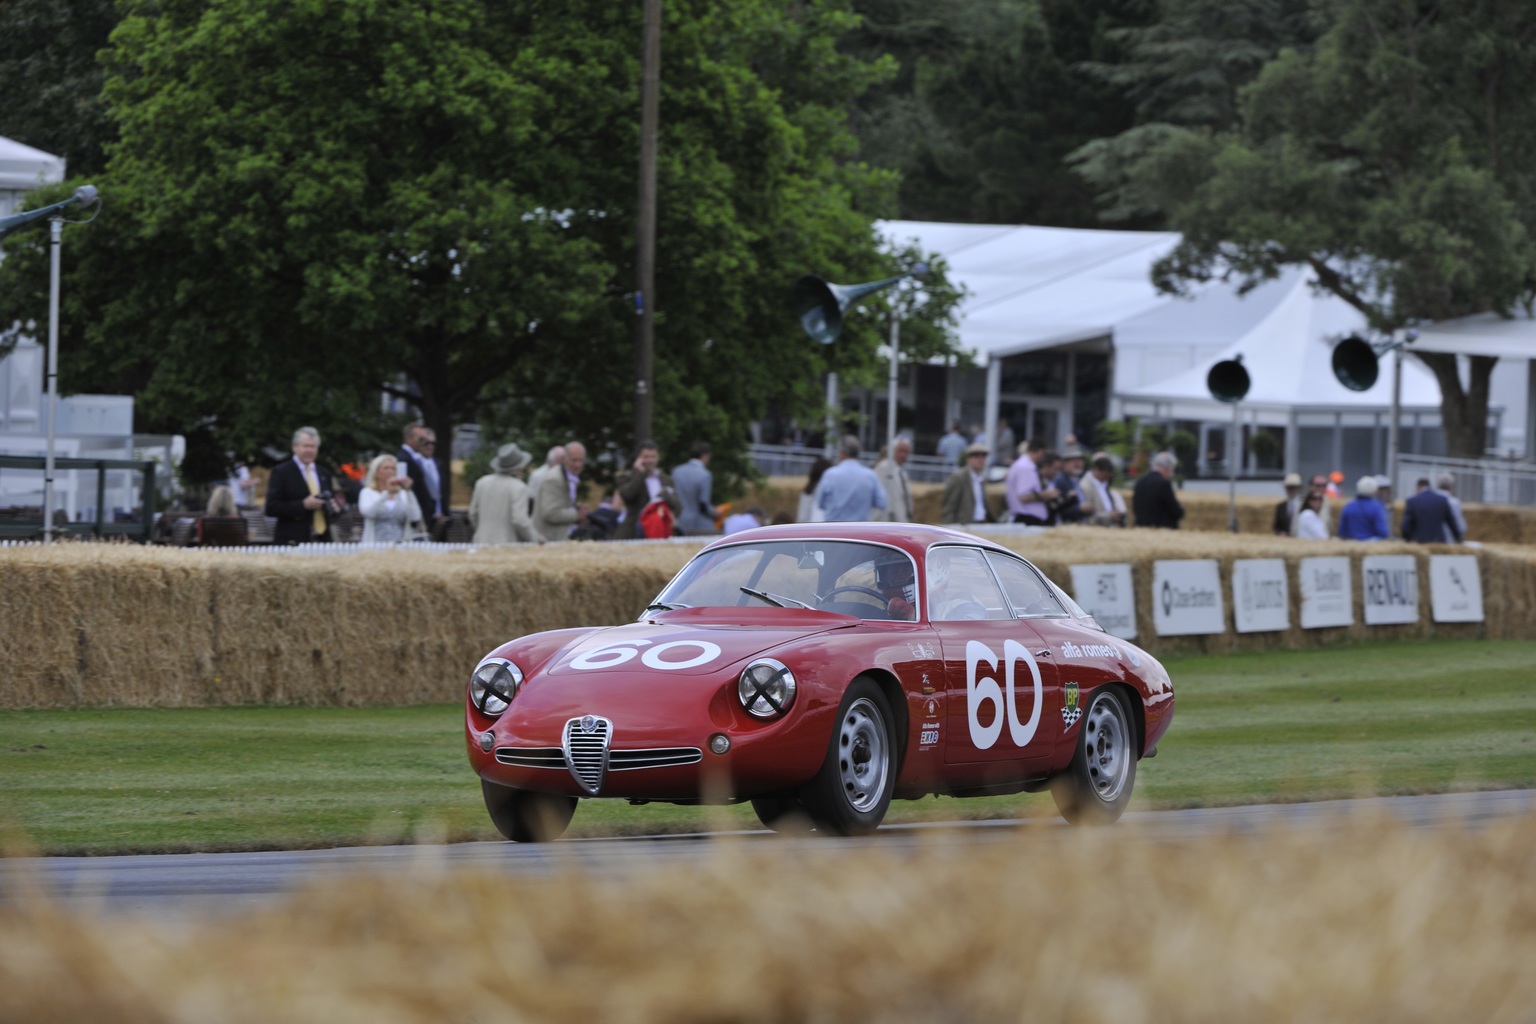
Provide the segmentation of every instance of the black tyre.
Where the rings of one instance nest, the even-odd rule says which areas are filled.
[[[829,741],[826,758],[816,777],[800,791],[800,802],[819,831],[844,836],[869,834],[882,822],[892,795],[896,772],[896,749],[892,715],[885,697],[874,681],[860,677],[850,685],[841,702]]]
[[[1135,780],[1137,757],[1135,731],[1123,697],[1114,690],[1102,687],[1094,695],[1085,711],[1074,757],[1067,772],[1052,781],[1051,791],[1059,812],[1069,822],[1075,824],[1108,824],[1118,820],[1130,800]]]
[[[812,823],[799,801],[792,797],[782,796],[754,797],[750,802],[760,822],[767,828],[775,832],[787,834],[801,834],[811,831]]]
[[[570,797],[526,791],[503,786],[482,779],[482,790],[487,810],[493,823],[503,836],[515,842],[547,842],[560,838],[572,819],[577,801],[575,797]]]

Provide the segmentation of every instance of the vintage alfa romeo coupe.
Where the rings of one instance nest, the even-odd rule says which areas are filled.
[[[1076,603],[1018,554],[970,534],[913,524],[807,524],[756,529],[720,539],[700,550],[632,624],[542,632],[511,641],[490,652],[472,671],[466,702],[466,745],[492,820],[509,840],[544,842],[564,832],[581,798],[683,803],[749,801],[765,826],[851,835],[875,830],[892,801],[935,793],[964,796],[1050,789],[1060,812],[1071,822],[1113,822],[1130,800],[1139,758],[1151,757],[1172,719],[1174,695],[1164,666],[1142,649],[1106,633]]]

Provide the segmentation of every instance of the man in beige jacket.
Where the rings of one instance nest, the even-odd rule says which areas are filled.
[[[476,482],[468,511],[469,522],[474,531],[473,543],[484,545],[516,542],[531,543],[544,543],[544,538],[535,531],[529,511],[529,489],[519,476],[531,460],[531,456],[514,443],[500,446],[490,465],[491,472]]]
[[[543,478],[535,495],[533,518],[534,529],[548,542],[567,541],[572,530],[586,521],[587,507],[578,501],[581,485],[580,474],[584,466],[586,452],[582,443],[572,441],[565,446],[566,454],[564,467],[553,467]]]

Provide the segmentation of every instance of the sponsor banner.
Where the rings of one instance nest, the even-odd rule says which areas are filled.
[[[1361,570],[1364,620],[1367,625],[1412,624],[1419,620],[1419,590],[1416,558],[1412,555],[1363,556]]]
[[[1240,633],[1288,630],[1290,626],[1289,613],[1289,593],[1286,567],[1283,559],[1243,559],[1234,561],[1231,580],[1235,630]]]
[[[1137,636],[1134,596],[1131,567],[1128,563],[1114,564],[1091,564],[1070,566],[1074,600],[1087,611],[1111,634],[1124,639],[1133,639]]]
[[[1154,562],[1154,576],[1152,593],[1154,626],[1159,636],[1219,634],[1225,632],[1225,618],[1218,564],[1215,560],[1168,560]]]
[[[1299,564],[1299,582],[1301,597],[1301,628],[1308,629],[1354,625],[1350,560],[1347,556],[1303,557]]]
[[[1475,555],[1431,555],[1429,571],[1432,617],[1434,622],[1479,622],[1484,620],[1484,615],[1479,566]]]

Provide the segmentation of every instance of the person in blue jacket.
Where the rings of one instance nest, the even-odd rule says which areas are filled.
[[[1355,499],[1345,505],[1340,516],[1337,533],[1338,539],[1345,540],[1375,541],[1389,539],[1390,531],[1386,508],[1377,500],[1378,484],[1373,476],[1363,476],[1357,483]]]

